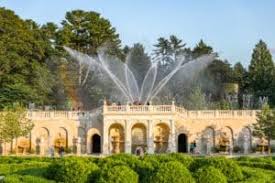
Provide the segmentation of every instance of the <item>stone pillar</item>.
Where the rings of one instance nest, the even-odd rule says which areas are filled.
[[[40,150],[39,148],[40,152],[40,155],[44,156],[45,154],[45,143],[44,138],[41,138],[39,144],[39,146]]]
[[[125,120],[125,130],[124,128],[125,137],[124,135],[125,141],[124,139],[125,145],[125,153],[131,153],[131,128],[130,130],[131,125],[131,121],[129,120]]]
[[[106,122],[107,123],[104,119],[103,124],[103,131],[102,146],[102,153],[105,154],[110,154],[109,149],[109,141],[108,143],[109,139],[108,134],[109,134],[107,126]]]
[[[76,153],[77,155],[81,155],[81,143],[82,141],[80,140],[83,140],[79,137],[77,137],[76,140]]]
[[[151,120],[146,121],[148,122],[147,139],[147,144],[148,148],[147,152],[150,154],[153,154],[154,152],[154,145],[153,138],[154,140],[153,127],[153,121]]]
[[[175,132],[175,122],[174,120],[170,120],[170,129],[169,140],[168,151],[171,152],[176,152],[176,147]]]

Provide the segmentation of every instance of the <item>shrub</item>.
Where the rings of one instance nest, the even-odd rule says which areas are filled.
[[[38,174],[38,171],[43,171],[44,168],[44,170],[48,168],[49,163],[41,162],[29,162],[25,163],[18,163],[20,164],[13,163],[9,164],[5,163],[6,164],[0,164],[0,169],[1,175],[6,175],[21,172],[29,169],[29,170],[31,169],[37,172]]]
[[[205,166],[197,170],[196,174],[195,172],[195,177],[197,181],[197,183],[227,183],[227,179],[225,175],[221,173],[221,171],[217,169],[212,166]]]
[[[54,181],[49,180],[39,177],[27,175],[23,176],[17,175],[10,175],[6,177],[5,177],[3,182],[6,183],[54,183]]]
[[[204,166],[209,165],[207,166],[212,166],[220,170],[227,178],[228,182],[235,182],[241,180],[243,177],[241,169],[235,161],[231,159],[228,159],[224,157],[213,157],[209,158],[196,158],[190,166],[190,170],[193,172]]]
[[[152,177],[150,182],[155,183],[178,183],[193,183],[194,181],[191,174],[185,166],[180,163],[176,161],[169,161],[171,162],[163,163],[161,164],[158,170]]]
[[[120,183],[138,183],[138,174],[128,167],[123,165],[118,165],[108,169],[109,168],[104,169],[101,171],[99,176],[95,182],[100,183],[115,183],[113,182]],[[89,182],[93,182],[95,181],[91,181]]]
[[[242,169],[244,176],[244,181],[241,182],[244,183],[264,183],[273,182],[274,177],[273,176],[274,172],[268,173],[267,174],[265,170],[252,168],[247,167],[243,167]]]
[[[98,169],[97,165],[93,163],[89,162],[85,162],[83,159],[75,157],[66,157],[68,158],[63,158],[55,160],[48,168],[47,171],[46,176],[47,178],[55,180],[59,182],[72,183],[82,183],[87,181],[90,174],[96,172]]]

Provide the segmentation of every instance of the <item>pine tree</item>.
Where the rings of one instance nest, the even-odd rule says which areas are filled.
[[[272,86],[273,81],[274,77],[274,64],[272,60],[272,56],[270,52],[267,47],[266,43],[261,40],[260,40],[258,44],[257,43],[253,51],[251,62],[249,66],[249,85],[250,89],[252,92],[256,97],[263,96],[267,96],[272,102],[274,105],[274,89]]]

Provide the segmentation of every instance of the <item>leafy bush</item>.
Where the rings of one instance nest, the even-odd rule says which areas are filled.
[[[242,169],[244,176],[244,180],[241,182],[239,183],[266,183],[273,182],[274,176],[273,177],[274,172],[268,172],[267,174],[267,171],[261,169],[257,169],[248,167],[243,167]]]
[[[102,168],[103,169],[110,169],[113,167],[120,165],[126,166],[130,168],[136,172],[139,176],[139,182],[143,183],[148,182],[150,177],[153,173],[155,169],[151,162],[145,161],[144,160],[132,155],[126,154],[116,154],[118,155],[113,155],[106,158],[99,159],[98,162],[98,166]]]
[[[3,182],[6,183],[54,183],[55,181],[48,180],[40,177],[33,176],[27,175],[23,176],[17,175],[10,175],[6,177],[5,177]]]
[[[195,177],[197,181],[195,182],[200,183],[227,183],[227,179],[225,175],[221,173],[221,171],[217,169],[212,166],[205,166],[197,170],[196,174],[195,172]]]
[[[106,183],[138,183],[138,174],[128,167],[123,165],[118,165],[111,168],[110,169],[106,168],[101,171],[99,176],[96,181],[91,181],[89,182]]]
[[[43,169],[45,170],[49,165],[49,163],[43,162],[29,162],[25,163],[21,163],[17,164],[15,163],[7,164],[9,163],[1,164],[0,165],[0,175],[6,175],[21,172],[30,169],[37,172],[38,171],[43,171]]]
[[[229,182],[235,182],[241,180],[242,180],[243,177],[241,169],[235,161],[231,159],[228,159],[224,157],[212,157],[210,158],[198,158],[194,160],[190,166],[190,170],[193,172],[204,166],[212,166],[220,170],[221,170],[222,173],[227,176],[228,183]]]
[[[55,160],[52,164],[48,167],[46,175],[47,178],[55,180],[59,182],[72,183],[83,183],[87,181],[90,174],[96,172],[98,169],[97,165],[93,163],[89,162],[85,162],[83,159],[75,157],[66,157],[68,158],[63,158]]]
[[[152,177],[150,181],[150,182],[155,183],[193,183],[194,181],[191,174],[187,168],[182,164],[180,162],[174,161],[175,162],[172,161],[165,163],[162,163],[158,170]]]
[[[27,157],[11,156],[0,156],[0,164],[5,163],[19,163],[36,162],[51,162],[52,160],[52,158],[46,157]]]

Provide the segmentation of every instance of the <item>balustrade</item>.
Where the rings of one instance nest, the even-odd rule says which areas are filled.
[[[122,114],[120,115],[126,114],[137,113],[146,115],[147,114],[176,114],[183,118],[240,118],[244,117],[249,118],[255,118],[258,111],[252,110],[210,110],[188,111],[182,107],[178,107],[173,105],[116,105],[106,106],[106,104],[103,108],[103,114]],[[27,115],[30,119],[40,120],[57,119],[74,119],[76,120],[82,118],[89,118],[92,113],[87,111],[33,111],[29,111]]]

